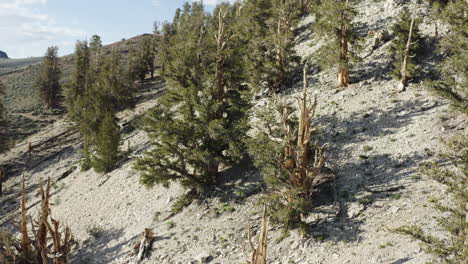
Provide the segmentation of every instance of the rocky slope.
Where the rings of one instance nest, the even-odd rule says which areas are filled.
[[[386,50],[389,43],[385,43],[372,53],[367,49],[363,51],[363,60],[352,71],[353,84],[345,90],[336,90],[334,72],[310,72],[310,93],[317,95],[319,104],[316,121],[320,128],[321,140],[330,144],[328,165],[335,173],[336,179],[326,199],[320,199],[314,211],[307,219],[310,226],[307,238],[301,238],[297,232],[279,241],[282,234],[278,226],[271,226],[268,263],[393,263],[425,263],[432,258],[420,250],[417,241],[393,233],[388,230],[402,225],[417,223],[429,230],[439,231],[433,217],[438,214],[427,205],[429,197],[440,195],[444,189],[441,185],[420,175],[417,168],[420,162],[438,159],[437,153],[444,148],[441,139],[456,133],[467,133],[467,118],[449,110],[447,102],[436,98],[427,92],[421,80],[411,84],[406,92],[397,93],[397,83],[389,78],[390,63]],[[70,226],[81,245],[73,259],[73,263],[133,263],[131,254],[134,245],[145,228],[152,228],[156,236],[150,257],[142,263],[196,263],[202,261],[212,263],[245,263],[244,247],[248,250],[246,231],[250,224],[258,234],[261,208],[257,203],[265,187],[258,172],[248,160],[236,167],[225,169],[222,174],[223,182],[210,197],[191,205],[178,215],[168,218],[171,205],[184,191],[176,184],[167,189],[160,187],[146,189],[139,184],[138,175],[132,168],[134,158],[150,147],[146,134],[138,130],[130,131],[123,136],[122,148],[130,152],[130,159],[122,162],[121,166],[109,174],[101,175],[92,171],[82,172],[77,168],[80,156],[80,142],[71,140],[67,149],[50,151],[59,154],[36,166],[25,166],[28,185],[32,187],[29,196],[30,205],[37,202],[36,184],[49,175],[55,180],[52,211],[54,216]],[[362,26],[362,37],[370,29],[387,28],[402,7],[400,1],[363,1],[358,19]],[[298,36],[297,51],[304,59],[314,53],[313,34],[309,29],[314,17],[304,18],[301,25],[305,30]],[[157,103],[158,89],[150,89],[134,112],[126,111],[120,114],[122,122],[131,120]],[[28,140],[44,140],[61,134],[67,124],[62,119]],[[0,162],[29,163],[24,159],[17,160],[27,151],[25,145],[17,147],[8,157],[0,157]],[[19,176],[7,179],[8,196],[18,190]],[[283,95],[292,100],[300,93],[302,83],[298,82]],[[429,54],[421,64],[429,68],[432,62]],[[262,107],[268,99],[261,99],[256,102],[256,107]],[[428,37],[431,33],[431,27],[425,27],[422,31]],[[367,48],[372,41],[371,37],[366,37]],[[425,6],[421,5],[419,11],[426,12]],[[147,86],[159,86],[156,82]]]

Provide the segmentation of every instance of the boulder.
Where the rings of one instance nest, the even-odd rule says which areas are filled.
[[[6,52],[0,51],[0,59],[8,59],[9,58]]]

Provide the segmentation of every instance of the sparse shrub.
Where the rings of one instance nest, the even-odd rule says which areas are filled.
[[[442,204],[441,199],[434,198],[430,200],[434,208],[445,214],[438,219],[438,223],[446,232],[447,236],[437,237],[424,231],[422,227],[417,225],[403,226],[392,231],[411,236],[422,242],[422,249],[438,258],[434,263],[441,263],[454,264],[467,263],[468,257],[468,249],[467,245],[468,237],[468,222],[466,218],[468,215],[468,194],[467,190],[468,182],[468,135],[463,135],[452,138],[448,143],[448,153],[443,155],[453,166],[445,168],[438,164],[434,163],[428,163],[423,165],[421,170],[424,174],[447,186],[445,197],[449,197],[451,202]]]
[[[187,193],[178,198],[174,203],[171,208],[171,213],[174,215],[180,213],[184,208],[189,206],[192,202],[194,198],[193,194],[189,192],[190,193]]]

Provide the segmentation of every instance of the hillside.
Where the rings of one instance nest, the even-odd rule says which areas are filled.
[[[411,83],[405,92],[398,91],[398,82],[391,77],[391,59],[388,54],[389,40],[373,49],[373,36],[367,34],[372,30],[387,29],[407,3],[403,1],[381,1],[367,0],[358,5],[359,36],[364,38],[361,60],[352,69],[350,87],[343,89],[336,88],[336,70],[319,71],[315,66],[307,72],[308,92],[317,96],[318,106],[315,122],[319,127],[320,140],[329,143],[328,166],[334,174],[334,181],[326,183],[315,204],[313,211],[305,220],[308,226],[307,236],[303,237],[296,231],[285,237],[279,225],[272,225],[269,235],[268,264],[317,264],[321,263],[344,264],[386,263],[397,264],[422,264],[432,260],[432,256],[422,251],[417,240],[388,231],[403,225],[420,224],[427,230],[442,234],[435,217],[441,214],[427,204],[430,197],[442,195],[446,187],[420,174],[419,167],[422,162],[443,160],[436,154],[446,149],[442,139],[457,134],[468,134],[468,117],[450,109],[448,101],[435,96],[425,87],[424,78],[432,74],[437,56],[427,51],[420,63],[421,77]],[[91,170],[84,172],[79,169],[83,143],[77,130],[62,114],[48,115],[40,113],[38,101],[32,97],[31,79],[38,65],[24,62],[23,67],[0,76],[0,80],[8,84],[6,107],[19,123],[16,133],[33,120],[37,122],[24,136],[23,141],[0,159],[9,172],[3,187],[5,191],[0,199],[0,226],[8,226],[18,213],[22,174],[27,181],[28,211],[34,214],[39,204],[38,185],[50,176],[53,182],[52,210],[54,217],[69,225],[80,246],[72,257],[72,264],[112,263],[117,264],[135,263],[133,249],[145,228],[152,228],[155,234],[150,255],[142,263],[246,263],[245,252],[250,252],[246,232],[251,225],[255,234],[259,234],[262,206],[258,203],[267,188],[258,170],[248,157],[237,166],[223,169],[219,185],[202,200],[198,200],[176,215],[171,215],[171,205],[186,192],[179,184],[146,188],[139,183],[139,175],[133,168],[136,159],[152,146],[148,135],[137,128],[138,119],[150,109],[159,104],[158,99],[168,85],[161,80],[149,81],[138,87],[138,100],[134,110],[123,110],[117,114],[122,132],[121,147],[128,155],[113,172],[102,175]],[[298,25],[294,48],[303,61],[309,59],[323,43],[317,40],[310,26],[317,21],[313,15],[304,17]],[[302,94],[303,78],[298,77],[280,96],[291,102]],[[420,30],[425,42],[431,45],[434,28],[426,17]],[[137,42],[136,38],[106,46],[106,53],[115,46],[124,54]],[[271,98],[258,94],[252,103],[255,109],[263,109]],[[73,61],[71,55],[62,58],[62,66],[65,77],[70,74]],[[429,11],[428,5],[420,4],[417,9],[425,18]],[[28,154],[28,143],[33,145],[32,154]]]
[[[16,59],[0,60],[0,81],[6,85],[6,93],[4,101],[4,105],[8,112],[7,119],[9,123],[9,127],[8,136],[14,137],[16,141],[21,141],[24,137],[38,132],[50,123],[60,118],[63,113],[50,113],[44,109],[40,100],[39,92],[33,87],[34,79],[39,69],[42,58],[27,58],[25,59]],[[136,37],[111,44],[103,47],[104,54],[109,54],[114,47],[126,56],[130,48],[134,47],[142,36],[136,36]],[[60,65],[62,72],[62,83],[66,83],[71,75],[74,61],[72,55],[68,55],[60,58]]]

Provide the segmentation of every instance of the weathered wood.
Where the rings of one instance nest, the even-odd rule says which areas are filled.
[[[147,257],[149,252],[151,249],[154,238],[154,234],[152,230],[148,228],[145,228],[144,232],[142,233],[142,237],[141,241],[136,244],[134,248],[136,257],[135,260],[135,264],[138,264],[142,261]]]
[[[400,74],[401,74],[401,78],[399,86],[399,91],[404,91],[405,90],[408,83],[409,77],[408,78],[407,66],[410,55],[410,52],[412,41],[411,42],[413,31],[415,16],[413,12],[411,20],[409,33],[405,51],[404,58],[403,63],[402,61],[402,66]]]

